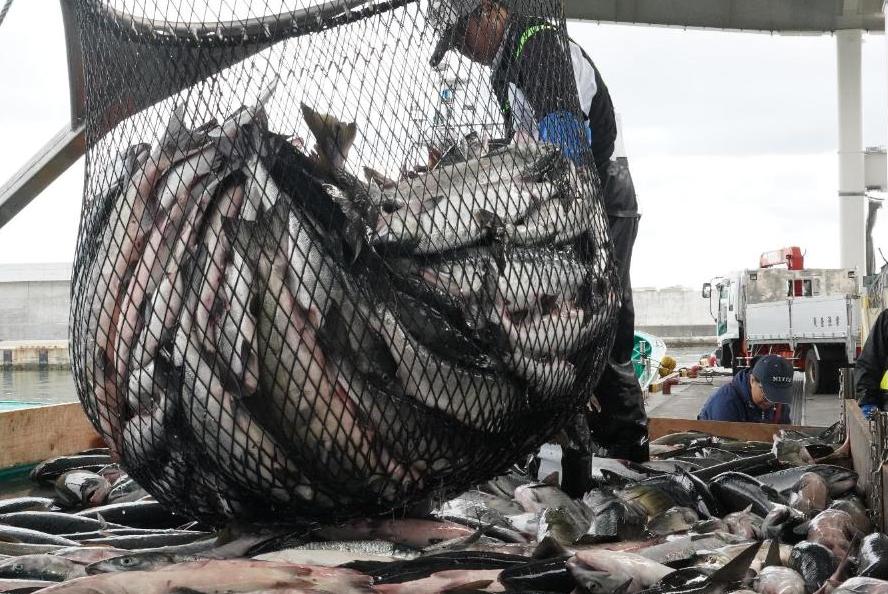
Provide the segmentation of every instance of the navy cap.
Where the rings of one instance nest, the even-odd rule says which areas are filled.
[[[785,359],[777,355],[767,355],[758,360],[751,372],[763,387],[766,398],[771,402],[779,404],[790,404],[792,400],[793,370],[792,365]]]

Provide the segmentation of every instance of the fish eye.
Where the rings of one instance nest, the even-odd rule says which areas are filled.
[[[130,557],[123,557],[121,560],[121,564],[125,566],[134,565],[136,560]]]
[[[18,572],[24,571],[25,568],[23,563],[17,563],[13,565],[13,571]]]

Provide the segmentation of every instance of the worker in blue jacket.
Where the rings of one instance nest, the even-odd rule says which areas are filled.
[[[594,391],[601,408],[601,414],[580,418],[572,426],[588,425],[578,440],[589,442],[590,428],[598,454],[639,462],[647,461],[649,449],[647,423],[643,397],[631,360],[634,343],[634,312],[629,271],[639,218],[635,191],[626,158],[615,154],[618,128],[610,94],[596,66],[581,47],[546,20],[512,11],[500,0],[430,0],[428,18],[441,37],[430,62],[436,67],[449,49],[454,49],[475,62],[489,66],[491,70],[491,85],[498,100],[509,137],[518,131],[559,146],[564,154],[579,164],[595,169],[601,182],[603,201],[608,220],[616,267],[622,286],[622,298],[614,343],[609,360]]]
[[[698,419],[702,420],[786,424],[790,422],[789,409],[792,399],[793,371],[792,365],[785,359],[777,355],[768,355],[758,360],[752,368],[739,371],[730,383],[720,387],[709,397],[698,415]]]

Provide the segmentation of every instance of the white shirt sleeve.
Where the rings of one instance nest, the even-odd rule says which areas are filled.
[[[576,43],[571,40],[569,44],[573,70],[581,108],[584,113],[588,113],[593,99],[597,93],[597,88],[595,72],[593,65],[587,60],[582,50]]]
[[[508,91],[510,107],[512,111],[513,123],[514,130],[526,133],[537,139],[539,135],[538,128],[534,116],[534,112],[521,89],[512,83],[509,83]]]

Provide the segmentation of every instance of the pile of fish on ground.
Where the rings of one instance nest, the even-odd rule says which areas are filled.
[[[342,166],[357,130],[303,106],[306,121],[319,142],[311,156],[285,137],[269,132],[264,106],[270,90],[256,107],[242,108],[225,120],[190,129],[178,107],[157,146],[139,145],[126,148],[113,168],[91,163],[91,179],[110,174],[107,193],[87,206],[79,241],[72,306],[73,359],[80,397],[93,423],[133,476],[157,497],[195,518],[318,517],[392,509],[443,487],[457,489],[493,475],[549,436],[582,396],[582,387],[604,355],[616,296],[608,280],[608,251],[588,248],[606,238],[600,200],[578,190],[579,172],[554,146],[523,139],[402,181],[360,182]],[[574,241],[598,224],[601,232],[583,250]]]
[[[31,474],[38,483],[55,483],[56,497],[21,497],[0,502],[0,592],[131,593],[316,592],[474,592],[647,593],[876,594],[888,592],[888,536],[875,530],[855,489],[858,475],[846,468],[847,444],[836,444],[826,435],[784,434],[776,445],[723,439],[689,432],[653,442],[654,460],[643,465],[598,458],[592,468],[596,483],[582,498],[571,498],[550,481],[535,482],[517,468],[437,506],[430,513],[409,518],[362,519],[332,524],[230,526],[216,532],[172,514],[130,482],[103,452],[49,460]]]

